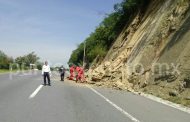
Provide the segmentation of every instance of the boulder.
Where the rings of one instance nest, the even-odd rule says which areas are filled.
[[[178,92],[175,90],[173,90],[169,92],[169,95],[174,97],[178,96]]]

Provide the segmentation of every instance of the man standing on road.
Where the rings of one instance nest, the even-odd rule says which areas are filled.
[[[59,70],[60,73],[61,81],[64,81],[65,69],[62,65]]]
[[[48,80],[48,85],[51,86],[50,80],[51,70],[50,71],[50,66],[49,66],[47,61],[45,61],[45,63],[42,68],[42,74],[44,78],[44,85],[46,85],[46,77]]]

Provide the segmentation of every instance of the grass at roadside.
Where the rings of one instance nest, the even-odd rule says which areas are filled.
[[[6,73],[11,72],[9,70],[5,69],[0,69],[0,73]]]
[[[171,102],[183,105],[190,108],[190,89],[188,88],[184,89],[184,91],[182,92],[177,92],[176,96],[173,96],[169,95],[169,92],[173,90],[172,89],[167,87],[163,87],[165,88],[158,86],[160,85],[150,85],[145,88],[143,90],[144,93],[153,95],[157,97],[162,98],[162,99],[167,100]],[[175,86],[177,86],[176,84]]]
[[[168,100],[175,103],[184,105],[185,106],[190,107],[190,100],[185,99],[180,97],[171,97],[165,100]]]

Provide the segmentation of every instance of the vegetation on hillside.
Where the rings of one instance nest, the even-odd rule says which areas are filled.
[[[149,0],[123,0],[123,2],[119,3],[114,5],[114,12],[108,15],[107,16],[100,24],[93,33],[91,33],[89,37],[77,47],[77,49],[73,51],[69,61],[68,64],[73,64],[77,65],[82,63],[83,59],[84,47],[84,42],[86,45],[86,60],[88,63],[92,63],[93,60],[98,56],[102,59],[110,48],[114,42],[126,25],[134,16],[140,9],[146,6],[149,2]]]

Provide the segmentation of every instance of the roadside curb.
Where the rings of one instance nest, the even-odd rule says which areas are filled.
[[[156,102],[161,103],[163,104],[171,107],[182,111],[187,113],[190,114],[190,108],[187,107],[182,105],[171,102],[158,97],[148,94],[146,94],[142,92],[132,92],[130,93],[134,93],[134,94],[142,96]]]

